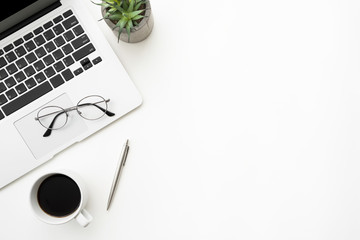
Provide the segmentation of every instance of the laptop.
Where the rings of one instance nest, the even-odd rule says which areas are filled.
[[[56,154],[72,145],[84,139],[141,105],[142,99],[138,91],[104,37],[84,7],[81,0],[24,0],[15,2],[4,1],[0,6],[0,143],[0,189],[49,160]]]

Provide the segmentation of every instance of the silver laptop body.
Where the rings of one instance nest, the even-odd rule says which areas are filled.
[[[52,158],[55,154],[80,141],[104,127],[140,105],[142,100],[140,95],[113,51],[87,11],[82,5],[80,0],[24,0],[23,4],[30,4],[17,13],[7,12],[8,16],[3,15],[0,24],[0,30],[2,38],[0,42],[0,149],[0,188],[1,188]],[[116,115],[112,116],[105,115],[99,119],[90,121],[80,116],[78,110],[68,111],[66,125],[60,129],[52,131],[50,136],[44,137],[45,128],[36,120],[39,110],[51,106],[58,106],[64,109],[70,109],[85,97],[94,95],[100,96],[107,100],[107,109]],[[32,12],[26,24],[17,23],[14,31],[7,29],[4,25],[10,17],[29,14],[29,5]],[[36,12],[42,13],[31,20],[31,16],[35,16]],[[35,9],[34,14],[34,4],[38,4]]]

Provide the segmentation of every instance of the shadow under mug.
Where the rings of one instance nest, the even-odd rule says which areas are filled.
[[[30,199],[31,207],[36,216],[41,220],[46,223],[51,224],[62,224],[70,221],[74,218],[81,226],[85,227],[92,221],[92,217],[84,208],[86,204],[88,198],[88,194],[85,185],[83,181],[78,175],[73,172],[69,171],[58,171],[56,172],[48,173],[42,176],[36,180],[31,189],[30,195]],[[53,205],[55,205],[62,202],[64,197],[65,202],[71,200],[72,196],[66,196],[69,192],[68,188],[73,188],[75,187],[78,192],[78,200],[77,206],[73,209],[67,215],[61,216],[54,214],[50,211],[44,210],[42,204],[41,195],[47,191],[51,191],[56,194],[48,196],[53,199],[49,201],[54,201],[52,207],[57,207]],[[69,186],[65,184],[58,188],[58,185],[62,178],[67,179]],[[44,202],[48,202],[48,199],[44,199]],[[54,199],[55,195],[58,199]],[[55,191],[54,186],[56,186],[56,190]],[[55,184],[53,186],[50,184]],[[53,180],[57,178],[57,180]]]

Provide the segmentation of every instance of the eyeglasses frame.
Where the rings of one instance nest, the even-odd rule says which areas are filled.
[[[59,106],[48,106],[41,108],[38,112],[36,117],[35,118],[36,121],[39,121],[40,125],[47,129],[47,130],[43,136],[46,137],[51,135],[52,130],[57,130],[62,128],[67,124],[68,120],[68,112],[76,110],[79,115],[84,119],[94,121],[92,120],[97,120],[101,118],[105,115],[109,116],[110,117],[114,116],[115,114],[109,111],[108,108],[108,104],[107,104],[110,100],[111,99],[106,99],[99,95],[90,95],[85,97],[78,101],[77,105],[72,107],[66,108],[65,109]],[[91,105],[96,107],[102,111],[103,113],[100,117],[93,119],[88,118],[84,117],[79,109],[79,107],[85,106],[87,105]],[[58,128],[54,128],[50,127],[54,124],[56,120],[61,114],[66,114],[66,120],[64,124],[62,126]],[[55,114],[56,114],[50,124],[48,128],[41,123],[40,118],[41,118],[49,116]],[[83,100],[91,97],[99,97],[104,100],[93,103],[81,104],[80,104]],[[46,114],[39,116],[39,114],[44,108],[55,107],[61,109],[61,110]],[[105,102],[106,106],[106,109],[103,108],[97,105],[99,103],[103,103],[101,102]]]

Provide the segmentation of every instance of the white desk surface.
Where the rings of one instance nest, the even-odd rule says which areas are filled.
[[[119,43],[104,22],[94,23],[99,25],[144,98],[144,103],[140,108],[88,139],[57,155],[54,159],[0,191],[0,240],[20,239],[55,240],[59,239],[90,240],[96,239],[147,240],[273,239],[277,240],[300,239],[360,239],[360,233],[360,24],[360,2],[353,0],[320,0],[288,1],[284,0],[226,1],[184,1],[151,0],[155,22],[152,34],[146,41],[136,44]],[[30,186],[40,174],[61,168],[71,169],[82,175],[89,187],[90,197],[87,207],[95,219],[88,228],[83,229],[74,222],[59,226],[48,225],[37,220],[32,213],[28,202]],[[105,210],[110,187],[121,146],[126,137],[130,139],[130,153],[111,210]],[[100,10],[89,1],[83,0],[96,20],[100,18]]]

